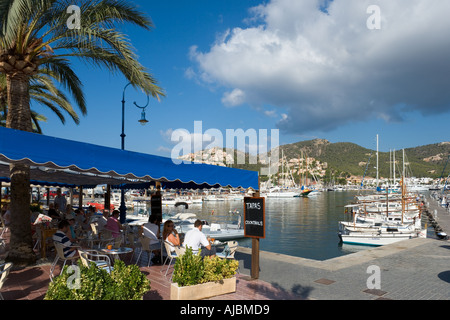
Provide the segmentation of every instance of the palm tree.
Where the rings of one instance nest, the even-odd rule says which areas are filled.
[[[136,88],[140,89],[158,99],[165,95],[151,74],[140,64],[131,44],[124,34],[116,29],[117,24],[127,22],[147,30],[152,27],[151,20],[126,0],[79,0],[80,16],[80,24],[74,27],[67,24],[71,16],[66,10],[74,4],[74,0],[1,0],[0,5],[0,73],[6,74],[7,86],[7,104],[8,108],[6,126],[10,128],[27,131],[32,131],[30,104],[30,87],[31,77],[37,74],[43,69],[58,75],[62,84],[75,98],[79,106],[82,98],[81,82],[71,67],[71,59],[75,57],[99,67],[105,67],[112,72],[120,72]],[[29,167],[15,164],[10,166],[11,192],[11,210],[12,214],[10,248],[8,260],[24,266],[35,262],[35,255],[32,250],[29,208]]]
[[[78,115],[73,108],[65,94],[57,87],[55,82],[59,82],[60,80],[57,74],[55,74],[44,69],[40,69],[38,74],[30,78],[30,88],[29,92],[31,100],[41,105],[48,107],[60,120],[64,125],[66,121],[64,114],[60,111],[66,111],[68,114],[76,124],[79,124],[80,120]],[[7,92],[6,75],[0,72],[0,126],[6,126],[7,112]],[[42,134],[42,130],[40,126],[39,122],[46,122],[47,118],[32,110],[31,109],[32,131],[36,133]],[[86,113],[86,108],[83,95],[80,102],[82,103],[79,108],[84,116]]]

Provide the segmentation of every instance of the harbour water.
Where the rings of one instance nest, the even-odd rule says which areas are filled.
[[[360,191],[336,191],[332,192],[322,192],[314,197],[281,199],[266,199],[266,238],[260,240],[260,249],[266,251],[317,260],[325,260],[368,249],[367,246],[348,245],[340,243],[338,235],[338,221],[348,218],[344,212],[344,206],[350,203]],[[190,205],[187,210],[183,206],[176,208],[172,205],[163,207],[163,213],[170,214],[181,212],[195,213],[200,218],[212,222],[236,222],[239,215],[243,216],[243,201],[204,201],[201,205]],[[240,246],[251,247],[251,239],[245,238],[238,240]]]

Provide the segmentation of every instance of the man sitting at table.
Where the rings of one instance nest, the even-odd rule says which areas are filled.
[[[210,256],[215,256],[216,252],[215,247],[212,247],[205,235],[202,231],[202,227],[203,225],[201,220],[197,219],[194,223],[194,228],[188,231],[185,236],[183,246],[186,248],[191,248],[194,254],[198,253],[198,252],[201,247],[201,257]]]
[[[53,241],[60,243],[64,247],[63,249],[64,257],[67,258],[73,257],[79,254],[76,248],[72,247],[73,245],[69,238],[68,238],[67,234],[69,231],[70,225],[68,221],[67,220],[63,220],[59,223],[57,232],[53,235]]]
[[[161,253],[161,245],[159,240],[160,236],[160,228],[158,224],[157,225],[158,220],[156,216],[155,215],[151,215],[148,222],[143,225],[143,233],[144,237],[146,237],[150,239],[150,250],[154,251],[155,255],[156,255],[155,260],[156,261],[160,261]]]

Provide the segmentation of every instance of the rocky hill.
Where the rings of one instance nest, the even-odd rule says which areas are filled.
[[[323,139],[314,139],[280,146],[279,155],[281,167],[281,153],[285,156],[284,165],[290,164],[293,174],[298,176],[300,165],[307,162],[299,162],[299,158],[308,158],[308,167],[313,162],[317,175],[339,177],[344,178],[350,176],[363,176],[367,166],[366,177],[376,177],[376,150],[371,150],[349,142],[332,143]],[[450,155],[450,141],[405,149],[405,162],[408,176],[423,177],[440,177]],[[224,149],[214,148],[209,150],[205,150],[200,154],[190,154],[179,158],[186,160],[225,166],[233,158],[235,164],[230,166],[243,169],[259,171],[261,167],[268,164],[253,164],[256,160],[250,161],[249,155],[245,155],[245,164],[238,164],[237,158],[244,156],[242,152],[231,149]],[[388,152],[379,152],[379,176],[389,178],[393,156]],[[395,150],[396,176],[398,177],[403,167],[403,150]],[[450,170],[450,164],[448,164],[445,174],[446,177]]]
[[[304,141],[286,145],[280,147],[283,152],[288,159],[298,157],[302,151],[309,156],[327,164],[327,168],[355,175],[362,176],[367,166],[367,170],[366,175],[374,177],[376,174],[376,150],[367,149],[356,144],[347,142],[331,143],[329,141],[321,139]],[[450,154],[450,142],[444,142],[405,149],[405,160],[407,173],[412,176],[421,177],[438,177],[440,176]],[[393,156],[388,152],[379,152],[379,176],[390,177],[391,164]],[[396,150],[395,156],[396,170],[397,173],[401,172],[403,165],[403,154],[402,150]],[[370,158],[370,166],[366,165]],[[450,169],[450,164],[447,168]]]

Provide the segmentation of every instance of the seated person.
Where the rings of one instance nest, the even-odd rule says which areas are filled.
[[[102,217],[98,218],[96,222],[97,224],[97,229],[99,233],[101,233],[105,227],[109,217],[109,210],[105,209],[104,211],[103,209],[103,213]]]
[[[57,242],[63,245],[63,249],[64,257],[67,258],[73,257],[78,255],[78,252],[76,248],[74,248],[72,243],[68,237],[67,236],[68,231],[69,233],[69,228],[70,224],[67,220],[63,220],[59,223],[57,232],[53,235],[53,241]]]
[[[174,227],[174,224],[172,220],[168,220],[164,223],[163,232],[163,240],[167,242],[170,246],[172,252],[176,251],[175,250],[175,246],[179,246],[182,244],[181,243],[178,232],[177,231]]]
[[[216,252],[215,247],[212,247],[210,243],[203,232],[202,233],[202,228],[203,224],[202,224],[201,220],[197,219],[194,224],[194,228],[193,228],[186,233],[183,246],[186,248],[191,248],[194,254],[198,253],[199,249],[201,249],[201,257],[210,256],[215,256]]]
[[[120,214],[120,211],[116,210],[114,210],[111,215],[108,219],[105,226],[104,225],[104,230],[109,230],[111,233],[113,238],[115,239],[121,236],[121,230],[124,230],[125,228],[126,227],[122,226],[118,219]]]
[[[161,252],[161,245],[159,240],[160,236],[160,229],[158,224],[157,223],[158,219],[155,215],[151,215],[149,219],[149,222],[144,224],[143,227],[143,236],[149,238],[150,238],[150,250],[154,250],[156,255],[160,256]]]
[[[75,226],[76,222],[74,218],[73,217],[69,219],[66,220],[69,222],[69,229],[66,235],[67,235],[69,239],[72,243],[77,241],[77,238],[75,230]]]

